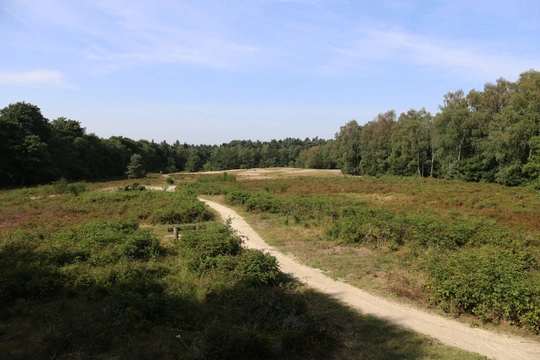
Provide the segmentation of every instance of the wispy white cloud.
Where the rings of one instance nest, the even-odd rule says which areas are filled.
[[[197,6],[191,4],[165,1],[158,9],[145,1],[112,2],[103,1],[97,2],[95,8],[113,20],[106,23],[107,29],[84,50],[84,58],[90,62],[91,66],[96,66],[104,71],[147,64],[188,64],[220,69],[235,70],[248,69],[255,63],[260,63],[261,48],[255,44],[233,35],[234,27],[226,23],[231,21],[231,10],[221,5],[212,6],[212,2]]]
[[[39,29],[40,24],[52,24],[65,33],[75,33],[77,41],[73,46],[84,61],[82,66],[86,71],[107,72],[122,68],[151,64],[186,64],[231,71],[255,71],[263,69],[293,73],[321,75],[337,74],[359,76],[382,72],[391,73],[396,65],[407,65],[441,74],[469,78],[496,78],[501,76],[513,78],[526,69],[540,66],[534,57],[528,57],[518,52],[504,53],[505,43],[489,44],[480,39],[468,40],[446,37],[443,33],[427,35],[420,30],[409,26],[399,17],[386,17],[384,10],[372,19],[363,13],[369,7],[344,0],[305,0],[197,1],[183,1],[163,0],[158,3],[142,0],[85,0],[76,5],[70,1],[54,0],[41,0],[32,5],[9,12],[11,16],[21,18],[16,14],[28,14],[29,21],[18,19]],[[452,1],[440,0],[427,11],[431,21],[443,21],[446,13],[453,10],[452,19],[457,18],[466,5],[464,0],[457,5]],[[420,11],[418,1],[389,0],[380,5],[383,9],[391,8],[396,11]],[[349,17],[342,9],[350,9],[356,16]],[[300,12],[292,3],[306,5]],[[274,6],[280,6],[278,13]]]
[[[540,68],[540,59],[501,53],[500,48],[489,51],[489,44],[480,42],[468,43],[437,37],[422,36],[395,29],[386,30],[374,29],[359,30],[355,41],[331,48],[337,54],[334,58],[336,62],[352,67],[356,66],[365,68],[372,64],[378,65],[383,63],[388,72],[392,71],[392,65],[411,65],[428,70],[441,71],[448,76],[456,76],[468,79],[487,78],[494,79],[502,76],[512,80],[520,73],[531,68]]]
[[[35,28],[30,24],[22,18],[16,15],[6,8],[2,8],[1,10],[28,28],[34,31],[35,31]]]
[[[45,85],[75,90],[79,89],[67,83],[64,74],[57,70],[43,69],[37,69],[24,72],[0,72],[0,84],[5,85],[27,85],[31,86],[40,85]]]

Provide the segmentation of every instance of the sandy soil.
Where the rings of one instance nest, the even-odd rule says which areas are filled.
[[[363,313],[370,314],[437,339],[445,344],[481,354],[493,359],[526,360],[540,360],[540,344],[531,340],[492,332],[476,328],[429,313],[373,295],[345,283],[331,279],[318,270],[302,265],[291,257],[282,253],[265,243],[263,239],[249,226],[246,221],[233,210],[212,201],[201,199],[212,208],[219,212],[224,219],[231,218],[233,228],[237,230],[239,234],[246,237],[245,246],[251,248],[262,250],[276,257],[279,262],[282,271],[291,275],[313,288],[330,295],[340,300]]]
[[[225,172],[236,175],[237,177],[241,177],[245,179],[255,180],[260,179],[268,179],[285,176],[306,175],[332,175],[337,176],[342,175],[341,170],[306,169],[300,168],[277,167],[275,168],[263,168],[241,169],[235,169],[223,171],[211,171],[191,173],[175,173],[178,174],[193,174],[191,175],[219,174]],[[171,176],[175,174],[167,174]]]
[[[149,190],[164,190],[166,189],[162,186],[157,186],[143,185]],[[171,185],[167,186],[166,190],[170,192],[176,189],[176,185]]]

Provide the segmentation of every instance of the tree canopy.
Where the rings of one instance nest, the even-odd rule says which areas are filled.
[[[340,128],[333,139],[304,139],[290,138],[267,141],[237,140],[219,145],[190,145],[176,141],[172,144],[115,136],[105,139],[86,131],[78,121],[63,117],[50,121],[43,116],[39,107],[25,102],[12,103],[0,110],[0,185],[18,185],[42,183],[59,179],[77,180],[123,176],[136,155],[137,168],[143,172],[164,172],[240,169],[258,167],[299,167],[325,169],[340,168],[344,174],[377,176],[384,175],[416,176],[491,182],[509,185],[532,185],[540,189],[540,71],[530,70],[521,74],[515,83],[501,78],[485,85],[482,91],[472,90],[466,93],[462,90],[446,93],[437,114],[433,115],[424,109],[412,109],[398,115],[393,109],[380,114],[362,126],[354,119]]]

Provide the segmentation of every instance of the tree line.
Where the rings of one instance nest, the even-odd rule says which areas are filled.
[[[446,94],[437,114],[433,116],[424,109],[412,109],[397,116],[393,110],[378,115],[375,119],[362,126],[355,121],[350,121],[336,134],[337,152],[339,156],[337,163],[344,173],[376,176],[385,174],[408,176],[414,175],[471,181],[493,182],[511,186],[530,184],[540,189],[540,71],[530,70],[521,74],[515,83],[501,78],[494,83],[485,84],[483,91],[472,90],[466,94],[461,90]]]
[[[144,171],[166,173],[182,171],[221,170],[260,167],[295,167],[325,169],[341,169],[345,174],[379,176],[384,175],[416,176],[491,182],[512,186],[530,184],[540,189],[540,71],[530,70],[521,74],[515,83],[501,78],[485,85],[483,91],[472,90],[466,94],[461,90],[446,94],[437,114],[433,115],[424,109],[412,109],[399,115],[392,110],[380,114],[363,126],[353,120],[342,126],[333,140],[289,138],[267,141],[236,140],[219,145],[190,145],[177,141],[172,144],[143,140],[136,141],[122,136],[115,136],[105,139],[92,133],[88,134],[80,122],[63,117],[50,121],[43,116],[37,106],[23,102],[11,104],[0,110],[0,185],[18,185],[42,183],[64,178],[70,180],[98,179],[124,175],[133,155]]]
[[[141,164],[144,172],[158,172],[167,173],[183,171],[194,172],[205,170],[221,170],[260,167],[276,167],[299,166],[335,168],[336,164],[331,158],[336,157],[316,150],[309,152],[311,148],[320,149],[330,141],[316,138],[306,139],[287,138],[283,140],[259,141],[233,141],[219,145],[190,145],[177,141],[172,144],[143,140],[134,140],[121,136],[102,138],[92,133],[88,134],[80,122],[63,117],[50,121],[43,116],[38,106],[19,101],[0,110],[0,185],[20,185],[45,183],[63,178],[69,180],[86,180],[107,178],[125,175],[132,159]],[[315,152],[318,159],[313,160]]]

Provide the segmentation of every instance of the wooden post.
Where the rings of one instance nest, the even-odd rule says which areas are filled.
[[[177,241],[178,239],[178,227],[174,227],[173,230],[174,237]]]

